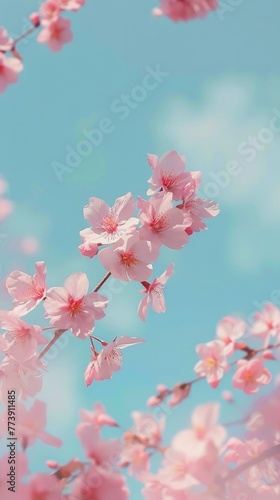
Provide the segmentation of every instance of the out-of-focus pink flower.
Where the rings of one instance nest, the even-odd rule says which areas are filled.
[[[41,4],[39,11],[41,18],[41,24],[44,25],[48,25],[49,23],[58,19],[60,15],[60,6],[59,8],[58,0],[47,0],[47,1]]]
[[[271,380],[271,375],[269,371],[265,368],[264,364],[264,360],[261,358],[257,358],[249,361],[243,360],[238,360],[238,368],[233,377],[232,382],[234,388],[243,390],[247,394],[252,394],[256,393],[261,385],[267,385]]]
[[[145,294],[144,298],[141,301],[138,308],[138,313],[141,320],[145,321],[150,303],[156,313],[163,313],[166,311],[164,293],[164,284],[168,281],[169,277],[174,274],[174,264],[170,264],[164,273],[158,278],[154,279],[152,283],[145,282],[141,283],[146,287],[139,292]]]
[[[36,262],[35,267],[36,273],[32,276],[20,271],[12,271],[7,278],[5,284],[8,292],[14,299],[13,303],[15,307],[13,312],[19,316],[23,316],[36,307],[41,300],[44,299],[46,292],[46,265],[42,260],[40,262]]]
[[[63,500],[64,498],[61,491],[61,487],[59,482],[55,476],[41,473],[33,476],[32,475],[28,484],[20,484],[16,492],[15,500],[41,500],[45,499],[52,500]]]
[[[8,57],[0,51],[0,94],[4,92],[8,85],[18,82],[18,74],[23,70],[23,66],[21,62],[18,58],[14,57]]]
[[[107,467],[109,466],[113,467],[117,464],[122,445],[120,441],[116,439],[105,440],[101,438],[99,429],[95,426],[89,423],[82,423],[78,425],[76,433],[83,447],[85,454],[94,464]]]
[[[138,476],[138,479],[142,481],[145,485],[142,491],[143,498],[147,500],[162,500],[166,499],[179,500],[194,500],[190,495],[188,490],[177,489],[171,488],[168,478],[165,477],[165,474],[160,471],[157,475],[148,472],[144,472]]]
[[[107,469],[99,466],[91,465],[84,473],[79,475],[73,483],[71,491],[67,500],[92,500],[90,499],[99,500],[128,500],[129,496],[129,491],[126,484],[125,479],[121,474],[111,469],[107,470]]]
[[[152,195],[159,189],[172,192],[174,201],[181,199],[182,193],[185,186],[191,179],[191,174],[185,171],[185,163],[184,158],[174,151],[170,151],[159,158],[154,155],[148,155],[148,160],[153,170],[152,177],[147,181],[151,184],[151,188],[147,192],[148,195]]]
[[[0,364],[0,395],[3,401],[6,396],[8,390],[15,389],[19,399],[26,399],[27,396],[34,396],[42,389],[42,378],[41,371],[45,365],[39,360],[35,356],[20,363],[7,355]]]
[[[122,237],[135,231],[135,228],[138,222],[137,218],[132,217],[135,207],[131,192],[117,199],[111,208],[102,200],[98,198],[90,198],[89,203],[84,209],[84,218],[90,222],[94,238],[91,239],[96,243],[105,244],[117,242]]]
[[[85,5],[86,0],[57,0],[59,7],[62,10],[67,10],[76,11],[80,9],[81,7]]]
[[[150,455],[146,452],[146,447],[139,443],[137,444],[132,444],[124,447],[121,453],[120,458],[120,467],[129,466],[129,474],[137,477],[138,474],[149,469]]]
[[[124,336],[114,340],[110,343],[103,342],[104,348],[98,355],[95,352],[92,360],[89,364],[86,371],[85,376],[86,386],[90,385],[94,380],[98,380],[96,381],[111,379],[113,373],[120,370],[122,366],[122,354],[121,350],[132,345],[144,342],[144,340],[136,337]]]
[[[267,347],[269,344],[271,336],[272,337],[280,341],[280,311],[278,307],[271,303],[267,303],[264,307],[262,312],[256,312],[254,316],[254,322],[251,331],[252,335],[262,339],[264,343],[264,347]]]
[[[103,250],[99,254],[99,258],[101,263],[112,275],[118,279],[126,281],[133,280],[140,282],[149,278],[152,272],[151,262],[157,259],[159,254],[159,246],[155,245],[148,241],[140,240],[139,237],[138,232],[131,235],[125,236],[122,238],[112,246]]]
[[[13,40],[10,38],[6,29],[2,27],[0,27],[0,51],[5,52],[5,51],[9,51],[12,48],[13,44]]]
[[[222,392],[222,396],[223,400],[229,403],[233,403],[234,401],[234,397],[231,391],[226,390]]]
[[[102,319],[105,315],[103,310],[107,305],[108,301],[107,298],[95,292],[87,294],[89,286],[89,282],[85,273],[72,273],[66,280],[63,287],[57,287],[51,288],[47,291],[46,298],[44,305],[46,311],[45,316],[54,327],[61,329],[68,329],[72,331],[74,335],[80,338],[84,338],[90,334],[93,330],[95,325],[95,320]]]
[[[25,237],[24,239],[23,237],[19,243],[19,249],[26,255],[33,255],[37,253],[39,249],[39,243],[37,239],[33,237]]]
[[[196,18],[202,18],[206,16],[211,10],[216,10],[218,7],[218,0],[160,0],[162,7],[153,9],[153,14],[157,17],[163,16],[163,15],[167,16],[171,19],[176,22],[181,21],[188,21],[192,20]]]
[[[152,414],[133,411],[132,416],[134,423],[133,431],[142,442],[148,446],[156,447],[161,443],[162,439],[162,435],[165,427],[165,423],[166,419],[162,416],[160,419],[156,419]]]
[[[47,339],[42,334],[42,327],[35,325],[30,325],[16,317],[11,312],[5,311],[0,311],[0,329],[6,330],[3,336],[6,342],[6,347],[4,352],[18,361],[21,362],[30,358],[37,353],[37,345],[47,344]]]
[[[246,329],[246,325],[244,321],[234,317],[225,317],[217,324],[217,336],[225,345],[225,351],[227,355],[231,355],[234,351],[234,344],[237,339],[241,338],[244,334]]]
[[[189,447],[187,442],[183,437],[179,438],[180,432],[172,441],[170,446],[164,454],[164,465],[160,472],[160,474],[164,481],[171,489],[178,490],[185,490],[199,483],[198,482],[193,475],[194,470],[195,470],[192,456],[193,450]]]
[[[50,446],[60,447],[62,445],[62,441],[46,432],[45,429],[47,423],[46,418],[46,403],[36,400],[28,411],[21,403],[18,409],[19,412],[17,424],[17,433],[23,447],[25,448],[31,446],[38,439]]]
[[[40,43],[45,43],[51,51],[59,51],[62,49],[63,45],[68,43],[73,40],[73,34],[71,30],[71,20],[62,18],[59,18],[52,21],[45,25],[37,37],[37,41]]]
[[[178,206],[190,221],[186,230],[187,234],[191,235],[195,232],[199,232],[202,230],[208,229],[203,219],[208,218],[216,217],[220,212],[219,207],[217,203],[213,201],[205,199],[201,199],[196,193],[197,190],[200,184],[199,172],[191,172],[192,178],[188,184],[185,187],[182,194],[182,203]]]
[[[78,247],[82,255],[87,257],[92,258],[98,253],[98,244],[93,241],[94,239],[94,234],[90,228],[87,228],[79,232],[82,240],[82,244]]]
[[[94,406],[94,410],[91,412],[87,410],[83,409],[80,412],[80,416],[82,421],[84,422],[91,423],[97,427],[97,428],[101,428],[102,426],[107,425],[113,427],[119,427],[118,423],[111,417],[110,416],[106,414],[106,412],[105,408],[101,403],[97,402]]]
[[[223,459],[227,462],[234,463],[238,464],[246,462],[259,455],[263,451],[262,442],[256,439],[251,440],[247,441],[242,441],[235,437],[231,437],[227,442],[225,446],[226,452]]]
[[[219,384],[228,366],[223,343],[220,341],[212,341],[205,344],[201,344],[197,345],[196,350],[197,354],[203,359],[196,364],[195,369],[196,374],[200,377],[206,376],[207,381],[211,387],[216,388]]]
[[[209,404],[200,405],[193,411],[191,419],[192,427],[193,428],[179,432],[174,439],[174,443],[179,446],[180,441],[184,442],[188,442],[189,449],[192,450],[192,458],[198,460],[206,456],[209,445],[213,446],[219,451],[227,436],[227,432],[223,426],[218,425],[218,420],[220,409],[220,405],[215,403],[207,403]]]
[[[185,231],[186,227],[190,224],[186,220],[186,218],[181,210],[175,207],[173,209],[172,202],[173,196],[171,192],[160,192],[156,194],[148,201],[138,197],[137,207],[140,209],[139,218],[142,224],[139,230],[140,238],[146,240],[150,241],[159,245],[163,244],[170,248],[177,249],[183,248],[184,244],[188,243],[188,236]]]

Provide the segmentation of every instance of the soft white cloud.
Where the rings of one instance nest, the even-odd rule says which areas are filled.
[[[251,78],[237,79],[228,77],[207,84],[202,92],[199,100],[191,101],[181,96],[174,96],[164,108],[159,111],[154,128],[160,152],[164,152],[167,140],[169,146],[186,155],[188,169],[202,171],[202,183],[200,194],[215,199],[220,202],[222,212],[228,213],[230,221],[224,235],[228,242],[228,251],[232,264],[243,271],[257,271],[268,259],[271,264],[279,261],[278,253],[274,251],[275,246],[268,248],[271,233],[275,231],[274,225],[280,222],[280,105],[278,87],[279,80],[272,78],[259,82]],[[229,169],[228,165],[235,161],[235,171]],[[279,127],[277,132],[273,125]]]

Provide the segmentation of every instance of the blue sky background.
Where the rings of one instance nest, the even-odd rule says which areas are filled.
[[[59,286],[71,272],[86,271],[93,287],[103,275],[98,260],[89,261],[78,254],[79,231],[87,225],[83,218],[83,208],[90,196],[101,197],[109,203],[129,191],[144,196],[151,171],[145,159],[147,152],[161,154],[172,148],[186,155],[188,169],[203,171],[202,193],[208,193],[215,174],[225,169],[229,161],[237,161],[241,170],[240,174],[230,178],[225,187],[216,186],[216,199],[220,204],[221,214],[209,223],[209,230],[193,236],[184,251],[164,251],[155,268],[155,275],[162,272],[170,262],[175,262],[175,275],[168,283],[166,295],[168,312],[164,315],[149,314],[145,325],[136,317],[140,296],[137,283],[122,287],[120,292],[112,294],[109,283],[103,291],[113,296],[105,320],[97,324],[96,335],[107,340],[121,334],[144,337],[148,342],[125,351],[124,369],[110,381],[84,388],[83,373],[89,358],[88,344],[69,336],[67,345],[49,361],[49,373],[45,376],[43,393],[39,396],[48,402],[49,430],[63,439],[66,445],[60,451],[37,444],[30,452],[31,470],[42,470],[45,459],[52,458],[62,462],[82,453],[73,432],[80,407],[90,408],[95,401],[103,401],[109,411],[125,429],[131,425],[130,412],[135,409],[145,410],[145,402],[159,382],[170,385],[193,378],[196,344],[213,339],[217,322],[225,315],[238,314],[249,319],[259,303],[270,300],[272,291],[280,289],[279,265],[280,181],[280,133],[275,132],[262,151],[257,152],[252,163],[239,149],[241,144],[268,127],[275,108],[280,112],[279,37],[280,3],[276,0],[243,1],[229,13],[213,13],[204,21],[175,24],[169,20],[152,18],[151,11],[158,1],[104,0],[89,2],[79,13],[71,15],[75,40],[56,55],[36,42],[33,37],[19,46],[25,66],[19,83],[0,96],[1,130],[0,172],[10,184],[9,196],[15,203],[15,212],[0,229],[7,235],[1,249],[1,279],[13,268],[25,269],[32,274],[35,260],[45,260],[48,267],[48,286]],[[96,128],[105,117],[112,121],[114,130],[70,173],[65,173],[60,183],[52,166],[55,161],[65,164],[67,146],[76,150],[83,137],[82,130]],[[167,442],[174,432],[187,423],[192,410],[197,403],[221,399],[220,393],[228,384],[214,391],[201,382],[187,401],[167,414]],[[149,68],[158,66],[169,75],[121,120],[121,112],[113,112],[112,103],[141,84]],[[37,1],[6,2],[0,0],[1,24],[16,36],[25,29],[27,16],[39,6]],[[30,257],[9,254],[8,249],[15,239],[25,235],[39,238],[40,250]],[[239,407],[235,411],[225,405],[221,421],[237,418],[253,401],[238,394]],[[132,499],[141,498],[139,486],[133,482]],[[38,310],[32,318],[39,323],[43,310]],[[2,308],[8,306],[3,295]]]

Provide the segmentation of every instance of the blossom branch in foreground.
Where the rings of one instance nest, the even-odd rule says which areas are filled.
[[[258,456],[239,466],[234,469],[226,476],[219,481],[220,484],[225,484],[231,481],[238,476],[248,469],[264,461],[276,456],[280,456],[280,444],[273,446],[263,452]]]

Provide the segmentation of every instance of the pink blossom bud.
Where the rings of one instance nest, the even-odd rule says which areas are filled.
[[[262,355],[263,358],[267,360],[273,360],[273,361],[277,359],[275,357],[271,350],[267,349],[269,350],[264,351]]]
[[[165,390],[168,390],[166,386],[163,384],[159,384],[156,389],[158,389],[156,390],[160,393],[167,391]]]
[[[161,403],[161,399],[156,396],[151,396],[147,401],[147,406],[153,407],[159,405]]]
[[[56,469],[59,468],[59,463],[53,460],[47,460],[46,463],[47,466],[52,469]]]
[[[222,392],[222,398],[229,403],[233,403],[234,401],[234,399],[233,395],[230,391],[226,391],[226,390]]]
[[[80,252],[83,256],[84,256],[92,258],[93,257],[98,253],[98,244],[92,243],[83,243],[78,247]]]
[[[41,26],[40,25],[40,19],[39,15],[35,12],[30,15],[29,19],[34,26],[35,27]]]

